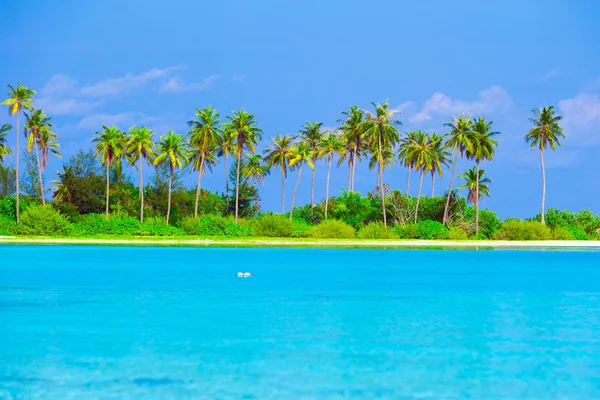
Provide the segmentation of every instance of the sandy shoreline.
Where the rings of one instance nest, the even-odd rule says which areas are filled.
[[[429,240],[326,240],[262,239],[237,240],[233,239],[115,239],[49,238],[24,238],[8,236],[0,236],[0,244],[84,244],[95,245],[136,245],[171,246],[175,245],[186,246],[239,246],[262,247],[395,247],[431,247],[454,248],[476,247],[501,248],[600,248],[600,241],[463,241]]]

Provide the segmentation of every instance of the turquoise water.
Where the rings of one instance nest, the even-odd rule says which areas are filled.
[[[432,250],[196,248],[154,247],[22,246],[0,246],[0,399],[518,399],[600,399],[600,251]],[[253,271],[254,278],[236,278],[237,271]]]

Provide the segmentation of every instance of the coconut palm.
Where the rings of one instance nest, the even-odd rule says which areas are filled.
[[[331,169],[333,158],[335,153],[339,154],[343,153],[345,148],[344,144],[339,135],[335,132],[329,132],[320,140],[319,146],[320,156],[326,158],[328,165],[328,169],[326,183],[325,210],[324,216],[326,220],[327,218],[328,211],[329,189]]]
[[[466,171],[459,175],[459,178],[464,179],[465,183],[458,188],[461,189],[466,188],[468,191],[467,201],[476,205],[486,196],[490,196],[489,188],[487,184],[492,182],[492,180],[486,177],[484,179],[485,171],[482,169],[478,170],[476,166],[474,166],[467,169]]]
[[[201,180],[205,170],[204,165],[205,159],[221,141],[219,121],[219,114],[211,105],[202,109],[196,109],[196,119],[188,121],[188,125],[191,127],[189,143],[194,153],[192,160],[192,166],[194,170],[198,171],[198,176],[195,201],[194,216],[197,219],[199,198],[201,186]]]
[[[414,142],[419,131],[410,131],[412,132],[407,132],[405,136],[400,140],[399,145],[398,158],[407,169],[407,178],[406,195],[410,194],[409,193],[410,185],[410,177],[411,171],[414,167],[414,160],[412,160],[407,156],[410,154],[412,146],[414,145]]]
[[[303,128],[299,130],[300,134],[309,146],[312,152],[312,163],[314,167],[312,168],[311,187],[311,207],[314,207],[314,196],[316,164],[320,156],[319,148],[319,144],[324,135],[324,131],[321,130],[323,123],[321,122],[306,122],[303,127]]]
[[[467,150],[471,150],[473,146],[472,139],[472,125],[471,116],[465,117],[463,113],[460,117],[453,116],[453,120],[444,124],[444,126],[450,128],[450,132],[445,145],[447,149],[456,154],[454,164],[453,170],[444,210],[443,223],[446,224],[448,219],[448,210],[454,181],[459,157],[464,157]]]
[[[251,154],[245,153],[245,160],[243,160],[241,168],[242,177],[245,179],[252,178],[253,184],[263,184],[263,180],[270,172],[268,167],[265,162],[264,158],[259,154]]]
[[[143,222],[144,214],[144,196],[143,173],[143,165],[144,161],[151,163],[154,157],[154,149],[153,134],[152,130],[146,127],[139,127],[135,126],[130,129],[127,137],[127,141],[125,145],[125,151],[132,165],[137,161],[139,170],[139,185],[140,207],[140,221]]]
[[[417,223],[420,200],[422,190],[423,178],[425,172],[431,170],[433,167],[433,147],[431,138],[426,132],[418,131],[410,148],[407,158],[412,161],[415,169],[420,172],[420,181],[419,188],[415,210],[414,222]]]
[[[4,125],[0,125],[0,162],[3,162],[6,155],[10,155],[12,153],[10,148],[9,148],[7,144],[6,137],[11,128],[13,127],[9,124],[2,124]]]
[[[229,195],[229,180],[228,159],[229,155],[233,150],[234,143],[235,137],[232,133],[233,132],[222,129],[221,132],[221,140],[218,146],[217,157],[224,157],[225,175],[225,179],[226,183],[225,188],[226,188],[225,195],[227,198]]]
[[[244,150],[248,150],[252,155],[255,151],[255,146],[260,139],[263,131],[256,126],[255,114],[250,114],[243,110],[233,112],[233,116],[227,116],[229,122],[224,125],[224,128],[232,134],[234,139],[234,147],[236,154],[237,161],[236,180],[235,222],[237,223],[238,219],[239,205],[239,186],[241,162]]]
[[[157,154],[154,160],[154,165],[157,166],[168,163],[170,175],[169,174],[168,197],[168,201],[166,223],[169,224],[171,205],[171,194],[173,174],[176,167],[182,170],[185,165],[189,162],[189,152],[184,137],[170,130],[167,135],[160,136],[160,140],[157,145],[156,152]]]
[[[283,136],[278,134],[274,139],[272,137],[273,145],[264,150],[265,155],[265,159],[268,168],[279,167],[281,170],[282,177],[281,196],[281,213],[285,213],[285,180],[287,177],[287,173],[290,159],[292,155],[293,137],[289,135]]]
[[[379,165],[378,177],[382,206],[383,220],[385,226],[387,224],[385,205],[385,199],[383,175],[385,150],[392,150],[399,138],[399,132],[397,126],[402,123],[394,117],[400,112],[394,109],[390,109],[387,101],[382,104],[371,103],[375,109],[375,112],[365,111],[367,119],[365,134],[370,144],[371,153],[376,153],[378,158],[378,167]]]
[[[20,153],[19,130],[21,111],[33,109],[33,97],[36,92],[21,84],[17,84],[16,88],[8,84],[9,91],[7,92],[8,98],[1,103],[0,104],[8,106],[9,115],[16,115],[16,164],[16,221],[19,222],[19,163]]]
[[[290,209],[290,221],[293,217],[293,211],[294,203],[298,186],[300,181],[302,170],[302,166],[306,163],[310,168],[314,170],[314,165],[312,161],[313,157],[313,151],[309,144],[305,141],[301,141],[291,148],[291,156],[289,162],[290,168],[298,168],[298,175],[297,179],[292,196],[292,199]]]
[[[479,170],[481,162],[485,160],[491,160],[495,153],[495,149],[499,143],[492,137],[500,133],[492,131],[492,126],[493,122],[489,121],[482,117],[478,117],[474,122],[472,127],[473,131],[473,145],[472,149],[467,151],[467,157],[476,161],[476,169]],[[479,232],[479,202],[475,202],[476,209],[475,232],[477,236]],[[476,192],[478,192],[478,187],[476,187]],[[478,185],[478,179],[475,184]],[[478,198],[477,193],[475,198]]]
[[[364,112],[356,105],[349,107],[349,110],[342,113],[345,117],[345,119],[339,121],[341,124],[342,137],[346,145],[346,153],[340,158],[340,162],[347,157],[350,171],[348,189],[350,192],[354,192],[355,188],[355,169],[357,160],[365,150],[366,142],[365,137],[366,123],[365,125]]]
[[[444,144],[444,136],[441,136],[434,132],[430,136],[431,144],[432,160],[431,167],[430,171],[432,179],[432,197],[436,196],[435,195],[435,174],[437,173],[440,178],[443,178],[444,168],[449,166],[452,162],[450,158],[450,153],[447,149]]]
[[[533,127],[525,137],[526,141],[531,144],[532,149],[538,146],[540,153],[540,157],[542,172],[542,190],[541,213],[541,222],[545,224],[545,205],[546,183],[544,159],[544,152],[548,147],[555,152],[557,146],[561,146],[560,139],[565,137],[563,130],[559,123],[562,118],[560,115],[555,115],[554,105],[540,109],[531,110],[535,116],[529,119],[532,123]]]
[[[100,158],[102,163],[106,166],[106,212],[105,220],[108,220],[109,208],[109,202],[110,180],[109,174],[111,165],[122,157],[125,143],[125,136],[116,126],[109,127],[102,125],[102,132],[95,132],[96,136],[92,141],[96,143],[95,152],[95,156]]]

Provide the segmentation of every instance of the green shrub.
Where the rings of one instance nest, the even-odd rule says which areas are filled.
[[[307,231],[307,236],[313,238],[353,238],[355,233],[355,229],[351,226],[343,221],[333,219],[329,219],[322,222],[318,225],[312,227]]]
[[[573,240],[587,240],[588,238],[588,234],[587,236],[586,231],[583,227],[579,226],[569,226],[565,228],[566,230],[571,236]]]
[[[72,226],[62,214],[51,206],[50,205],[42,206],[35,205],[27,208],[20,216],[20,221],[17,227],[17,232],[26,235],[44,236],[55,235],[57,236],[70,234]]]
[[[458,227],[456,227],[452,226],[448,231],[448,239],[453,240],[467,240],[468,238],[468,234],[464,231]]]
[[[165,218],[161,217],[148,217],[150,218],[145,218],[139,229],[136,233],[136,235],[145,236],[171,236],[182,235],[185,233],[180,229],[171,225],[167,225]]]
[[[504,240],[547,240],[552,238],[552,231],[546,226],[537,221],[524,221],[513,219],[511,219],[504,222],[494,236],[495,239]]]
[[[196,219],[192,217],[188,217],[181,220],[179,227],[187,234],[191,235],[206,236],[244,237],[253,235],[250,227],[244,224],[237,224],[231,219],[217,215],[203,215]]]
[[[558,227],[553,229],[552,230],[552,239],[555,240],[574,240],[573,236],[566,227]]]
[[[0,199],[0,216],[5,216],[11,219],[16,220],[16,197],[4,197]],[[28,207],[36,205],[36,203],[28,199],[27,197],[21,196],[19,201],[20,209],[21,214],[25,212]]]
[[[357,237],[361,239],[390,239],[395,237],[393,229],[389,227],[384,226],[382,222],[374,222],[365,226],[358,231]]]
[[[419,221],[417,224],[417,239],[448,239],[448,229],[441,223],[437,221],[426,220],[424,221]]]
[[[16,221],[12,218],[4,215],[0,215],[0,236],[9,235],[13,235],[17,233],[17,226]]]
[[[479,232],[480,238],[492,238],[496,231],[500,228],[501,222],[496,213],[493,211],[486,209],[479,209]],[[475,227],[476,211],[475,206],[469,206],[465,211],[464,217],[473,231],[472,233],[474,234]]]
[[[415,224],[407,224],[403,225],[399,224],[395,226],[394,226],[393,230],[396,235],[397,236],[402,239],[416,239],[418,235],[417,234],[417,225]]]
[[[286,215],[272,214],[263,214],[252,222],[252,231],[254,236],[265,237],[291,237],[295,229],[294,223]]]
[[[313,226],[301,218],[297,220],[295,218],[293,221],[294,225],[294,229],[291,236],[295,238],[306,237],[307,235],[308,230]]]
[[[141,223],[138,219],[120,214],[110,214],[107,222],[104,214],[87,214],[81,216],[78,222],[74,225],[74,229],[77,234],[86,236],[91,235],[135,235],[141,230]]]

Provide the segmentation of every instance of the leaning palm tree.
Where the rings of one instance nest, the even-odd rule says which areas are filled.
[[[476,166],[474,166],[467,169],[466,171],[459,175],[459,178],[464,179],[465,183],[458,188],[461,189],[465,188],[468,189],[467,201],[477,206],[480,200],[484,199],[485,196],[490,197],[490,192],[487,184],[492,182],[492,180],[486,177],[484,179],[485,171],[484,169],[478,170]]]
[[[126,144],[125,145],[125,151],[131,163],[133,164],[138,161],[139,175],[140,215],[140,221],[143,222],[144,212],[144,197],[143,174],[143,162],[145,161],[151,163],[154,157],[154,151],[153,132],[148,127],[140,127],[134,126],[129,131]]]
[[[239,205],[240,168],[244,150],[248,150],[252,155],[255,151],[255,147],[262,135],[262,130],[256,126],[255,114],[250,114],[243,110],[233,112],[233,116],[227,116],[229,122],[224,125],[224,128],[232,134],[234,138],[234,147],[236,154],[237,161],[236,180],[235,222],[237,223],[238,219]]]
[[[419,188],[415,210],[414,222],[417,223],[420,200],[422,190],[423,178],[425,171],[430,171],[433,167],[433,147],[431,138],[427,133],[419,131],[415,136],[413,143],[410,147],[410,151],[408,155],[408,159],[412,160],[415,169],[420,172],[420,181]]]
[[[399,132],[397,126],[402,123],[394,117],[400,112],[394,109],[390,109],[387,101],[382,104],[371,103],[375,109],[375,112],[365,111],[367,119],[365,134],[370,144],[371,153],[376,153],[378,157],[378,178],[380,190],[383,218],[384,225],[387,225],[385,205],[385,199],[383,175],[385,150],[392,150],[399,138]]]
[[[314,170],[314,165],[311,160],[313,159],[313,151],[310,146],[306,141],[300,141],[296,146],[292,147],[291,152],[291,156],[289,162],[290,168],[298,168],[298,175],[297,179],[292,196],[291,204],[290,209],[290,221],[293,217],[293,211],[294,203],[298,186],[300,181],[302,170],[302,166],[306,163],[310,168]]]
[[[214,148],[217,145],[222,141],[219,123],[219,114],[211,105],[202,109],[196,109],[196,119],[188,121],[188,125],[191,127],[189,143],[194,153],[192,164],[194,170],[198,171],[198,176],[195,201],[194,216],[197,219],[199,197],[200,193],[202,176],[205,170],[204,165],[205,159]]]
[[[6,155],[10,155],[12,153],[10,147],[9,148],[6,139],[6,137],[11,128],[13,127],[9,124],[2,124],[4,125],[0,125],[0,162],[3,162]]]
[[[282,177],[281,196],[281,213],[285,213],[285,180],[287,177],[287,173],[289,165],[289,161],[292,155],[293,137],[289,135],[283,136],[278,134],[277,137],[273,138],[273,145],[266,149],[265,150],[265,159],[268,168],[279,167],[281,170]]]
[[[542,191],[541,214],[541,223],[545,224],[545,205],[546,183],[544,159],[543,155],[547,147],[554,151],[556,150],[556,147],[561,145],[560,139],[565,137],[563,130],[559,123],[562,118],[560,115],[555,115],[554,106],[531,110],[535,116],[529,119],[532,123],[533,127],[525,137],[526,141],[531,144],[532,149],[538,146],[540,153],[540,157],[542,172]]]
[[[308,145],[312,152],[312,163],[316,168],[316,164],[319,158],[319,144],[324,135],[324,131],[320,130],[323,124],[322,122],[306,122],[303,127],[303,128],[298,131]],[[313,166],[312,170],[311,187],[311,207],[314,207],[314,199],[315,177],[315,169]]]
[[[349,191],[354,193],[355,187],[355,169],[357,160],[365,150],[366,142],[365,137],[366,123],[365,125],[364,112],[356,105],[349,107],[349,110],[342,113],[346,118],[338,122],[342,123],[341,129],[343,138],[346,144],[346,154],[343,156],[348,158],[350,172],[349,173]]]
[[[400,140],[399,145],[398,157],[402,164],[406,167],[408,172],[407,177],[407,181],[406,190],[405,194],[408,195],[410,187],[410,177],[411,171],[414,167],[414,160],[410,159],[409,155],[414,144],[417,134],[421,131],[410,131],[412,132],[407,132],[405,136]]]
[[[106,166],[106,192],[105,217],[108,221],[109,209],[109,202],[110,180],[109,174],[111,165],[122,157],[125,143],[125,136],[116,126],[109,127],[102,125],[102,132],[96,132],[96,137],[92,140],[96,144],[95,151],[96,149],[95,156],[100,158],[102,163]]]
[[[465,117],[463,113],[460,117],[453,116],[453,120],[444,124],[444,126],[450,128],[450,132],[447,136],[446,147],[452,152],[456,153],[452,175],[446,201],[443,218],[443,222],[445,225],[448,221],[448,212],[452,190],[456,173],[456,169],[459,157],[464,157],[465,153],[473,147],[472,138],[472,125],[471,116]]]
[[[224,157],[225,177],[225,196],[228,197],[229,195],[229,181],[228,158],[230,153],[232,153],[234,144],[235,136],[231,133],[233,132],[223,129],[221,131],[221,140],[218,146],[217,157]]]
[[[171,131],[170,130],[167,135],[160,136],[160,141],[158,142],[156,150],[157,154],[154,160],[154,165],[157,166],[168,163],[170,175],[169,174],[168,197],[166,223],[169,224],[171,205],[171,194],[173,174],[175,168],[179,168],[181,170],[189,161],[188,157],[189,153],[184,137]]]
[[[21,84],[17,84],[16,88],[8,84],[9,91],[7,92],[8,98],[1,103],[0,104],[8,106],[9,115],[16,115],[16,195],[16,221],[19,222],[19,163],[20,153],[19,134],[20,116],[22,111],[33,109],[33,97],[36,92]]]
[[[441,136],[434,132],[430,135],[432,150],[432,162],[430,171],[432,179],[432,193],[431,197],[435,197],[435,174],[437,173],[440,178],[443,178],[444,168],[449,166],[452,162],[450,158],[450,152],[448,152],[446,147],[444,144],[444,135]]]
[[[328,169],[326,182],[325,211],[324,216],[327,220],[329,193],[329,189],[331,169],[334,153],[341,154],[344,152],[344,144],[337,133],[333,132],[329,132],[326,136],[323,137],[319,144],[320,153],[321,157],[325,157],[327,161],[328,165]]]
[[[242,163],[241,170],[242,176],[245,180],[251,178],[254,185],[263,184],[263,180],[270,172],[270,171],[262,156],[259,154],[249,154],[245,153],[245,159]]]
[[[467,157],[476,160],[476,170],[479,171],[480,163],[485,160],[491,160],[495,153],[495,149],[499,143],[492,137],[500,133],[492,131],[492,126],[493,122],[489,121],[482,117],[478,117],[473,124],[473,146],[471,150],[467,152]],[[475,202],[476,209],[475,232],[477,236],[479,232],[479,203]],[[476,192],[479,190],[478,185],[479,181],[476,181]],[[478,194],[476,193],[476,198],[478,198]]]

